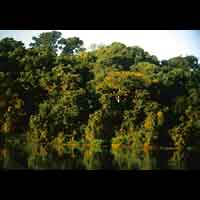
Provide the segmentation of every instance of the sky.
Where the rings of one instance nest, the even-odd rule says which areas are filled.
[[[128,46],[139,46],[150,53],[157,56],[160,60],[167,59],[178,56],[194,55],[200,59],[200,30],[56,30],[62,32],[62,37],[66,38],[75,36],[79,38],[84,41],[84,47],[89,48],[91,44],[103,44],[108,45],[114,42],[119,42],[123,43]],[[13,37],[14,39],[22,41],[28,47],[32,40],[32,36],[38,36],[41,32],[53,31],[51,30],[0,30],[0,39],[7,37]]]

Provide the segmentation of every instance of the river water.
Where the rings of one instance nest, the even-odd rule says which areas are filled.
[[[32,148],[31,151],[24,150],[23,145],[19,145],[14,147],[5,146],[0,149],[0,168],[3,170],[7,169],[38,170],[54,170],[52,169],[61,170],[129,170],[196,170],[200,169],[200,152],[192,151],[172,151],[166,150],[158,151],[151,151],[145,152],[142,150],[134,150],[130,148],[118,148],[117,150],[113,150],[107,147],[99,148],[80,148],[68,147],[61,151],[56,151],[48,150],[43,147]]]

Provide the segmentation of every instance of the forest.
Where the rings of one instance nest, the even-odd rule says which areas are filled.
[[[151,55],[139,46],[127,46],[116,41],[109,45],[93,45],[90,50],[84,49],[84,42],[78,37],[63,38],[61,33],[56,31],[42,33],[38,36],[33,38],[28,48],[20,41],[10,38],[4,38],[0,40],[0,141],[2,145],[9,143],[16,144],[20,137],[20,144],[25,144],[30,151],[42,151],[41,147],[47,147],[61,153],[67,145],[81,145],[85,146],[96,145],[108,145],[113,149],[118,149],[124,145],[128,145],[132,148],[140,148],[147,150],[154,148],[171,148],[180,149],[200,147],[200,65],[197,58],[192,55],[175,57],[168,60],[159,60],[155,55]]]

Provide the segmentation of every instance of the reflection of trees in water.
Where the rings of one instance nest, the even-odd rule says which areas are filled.
[[[46,147],[45,147],[42,145],[35,144],[31,144],[30,146],[29,144],[29,152],[27,160],[28,164],[28,168],[33,169],[43,169],[47,168],[48,170],[49,158],[48,160],[48,155]]]
[[[187,168],[186,165],[187,153],[183,151],[174,151],[168,161],[168,168],[170,169],[179,170],[183,170]]]
[[[0,151],[0,164],[2,169],[5,169],[10,166],[10,162],[11,158],[10,160],[11,156],[10,158],[10,153],[9,149],[4,147],[5,148],[1,148]]]
[[[26,169],[27,167],[26,156],[26,152],[24,148],[24,142],[22,141],[23,135],[18,136],[14,136],[10,134],[0,134],[0,168],[3,169]]]
[[[200,156],[200,153],[197,149],[196,151],[188,152],[187,156],[187,160],[186,165],[188,169],[195,170],[199,170],[200,168],[200,158],[199,160]]]
[[[83,157],[83,161],[85,168],[85,169],[90,170],[96,170],[101,168],[101,164],[99,156],[99,153],[90,149],[86,149],[84,152]]]
[[[168,169],[181,170],[186,169],[186,152],[182,151],[173,151],[173,152],[171,156],[168,160]]]
[[[142,150],[131,148],[119,148],[121,149],[113,150],[112,152],[114,156],[113,164],[117,169],[122,170],[147,170],[156,169],[156,159],[151,151],[147,152],[145,152]]]
[[[157,167],[157,160],[154,154],[154,152],[150,152],[152,151],[148,152],[144,152],[142,161],[140,167],[141,170],[153,170],[157,169],[158,165]]]
[[[147,170],[162,169],[160,170],[166,169],[177,170],[196,169],[200,169],[200,167],[199,152],[195,152],[179,151],[171,151],[167,150],[159,151],[149,151],[145,152],[141,150],[137,149],[125,148],[120,148],[112,151],[112,152],[114,156],[113,163],[113,167],[120,170],[132,170],[136,169],[141,170]]]
[[[83,163],[86,170],[103,170],[112,169],[112,156],[109,151],[109,149],[105,148],[106,149],[100,148],[88,148],[84,150],[83,157]]]
[[[73,147],[67,147],[62,153],[51,149],[46,146],[40,145],[32,145],[27,148],[21,147],[23,145],[21,143],[18,145],[11,145],[11,146],[7,144],[1,145],[0,152],[0,169],[37,169],[35,170],[43,169],[74,169],[81,170],[79,169],[94,170],[110,169],[115,170],[135,170],[174,169],[200,169],[200,165],[199,152],[189,151],[190,152],[180,151],[165,151],[167,150],[159,151],[145,151],[142,149],[136,148],[132,148],[124,147],[110,150],[107,148],[95,148],[91,147],[87,148],[83,147],[79,148]]]
[[[67,152],[62,152],[52,151],[52,149],[45,148],[44,146],[40,145],[35,145],[37,146],[32,146],[31,152],[29,153],[28,160],[28,167],[32,169],[62,169],[81,169],[83,168],[80,157],[80,152],[73,148],[69,148],[65,151]]]
[[[3,169],[25,169],[27,167],[26,164],[26,157],[25,152],[18,150],[17,152],[16,149],[10,148],[5,146],[0,149],[0,168]]]
[[[192,150],[190,151],[175,151],[171,157],[168,162],[168,168],[172,169],[181,170],[199,170],[200,168],[200,160],[199,158],[200,152],[196,150]]]

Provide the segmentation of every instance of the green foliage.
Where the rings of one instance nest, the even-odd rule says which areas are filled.
[[[32,38],[34,42],[33,42],[29,45],[34,48],[45,48],[53,51],[56,52],[58,47],[58,42],[61,36],[61,33],[56,31],[51,31],[53,32],[49,32],[41,33],[38,37],[34,37]]]
[[[129,47],[121,43],[115,42],[107,46],[102,46],[89,51],[85,51],[83,41],[77,37],[63,38],[60,32],[54,31],[41,34],[34,38],[29,48],[25,48],[23,43],[10,38],[3,38],[0,42],[0,134],[21,134],[26,136],[27,144],[50,145],[60,153],[64,151],[64,145],[82,141],[91,144],[99,145],[103,141],[111,144],[115,149],[123,144],[146,148],[152,145],[163,145],[181,148],[200,145],[200,87],[199,83],[200,73],[198,59],[193,56],[171,58],[160,62],[157,58],[137,46]]]
[[[62,54],[67,54],[71,55],[75,53],[75,54],[80,52],[85,50],[84,49],[82,46],[83,46],[83,41],[81,40],[77,37],[70,37],[72,38],[68,38],[66,39],[62,38],[59,42],[60,45],[62,45],[61,50],[62,48]]]

